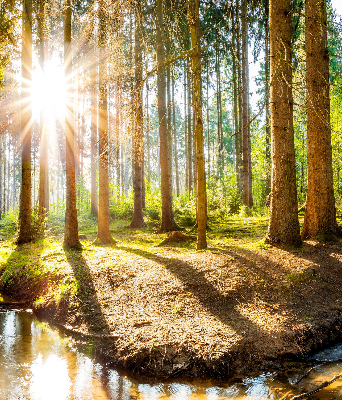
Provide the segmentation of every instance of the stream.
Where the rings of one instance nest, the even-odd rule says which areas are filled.
[[[148,380],[144,381],[129,378],[97,362],[92,355],[92,346],[75,346],[71,339],[48,324],[35,318],[30,310],[4,310],[0,309],[0,399],[7,400],[83,400],[88,399],[143,400],[171,399],[175,400],[200,399],[216,400],[223,399],[280,399],[289,392],[294,395],[309,391],[342,372],[342,345],[338,345],[317,354],[304,363],[291,363],[282,371],[264,373],[251,377],[235,377],[229,381],[193,380],[189,381],[177,380],[164,383]],[[310,398],[314,399],[342,399],[342,379],[340,379]],[[313,366],[316,366],[300,383],[296,384],[300,377]],[[9,301],[0,297],[0,301]]]

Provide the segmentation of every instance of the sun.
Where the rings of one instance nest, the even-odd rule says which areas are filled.
[[[34,118],[39,121],[39,119],[42,114],[50,121],[64,118],[66,102],[66,85],[63,67],[56,59],[52,59],[47,64],[44,71],[40,68],[36,69],[33,73],[32,80],[32,109]]]

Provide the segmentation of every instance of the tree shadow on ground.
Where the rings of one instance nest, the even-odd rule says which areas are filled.
[[[100,303],[97,296],[96,289],[94,285],[94,281],[89,268],[81,250],[70,250],[64,249],[68,262],[72,269],[77,283],[77,297],[80,304],[80,309],[82,313],[82,317],[90,333],[95,333],[108,334],[110,331],[108,324],[102,312]]]
[[[248,318],[241,313],[238,308],[253,301],[254,295],[254,291],[249,282],[243,283],[237,286],[225,293],[220,292],[205,276],[205,271],[200,271],[185,261],[174,258],[168,258],[145,251],[124,246],[118,246],[118,248],[127,252],[135,254],[155,262],[163,266],[176,277],[181,281],[185,289],[193,294],[210,314],[217,318],[224,324],[232,328],[238,334],[242,336],[257,331],[263,336],[268,335],[264,327]],[[246,264],[249,261],[245,260]]]

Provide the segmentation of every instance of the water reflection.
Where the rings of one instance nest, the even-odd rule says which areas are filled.
[[[253,378],[247,378],[227,384],[207,381],[157,383],[153,384],[149,383],[134,382],[120,375],[117,371],[106,368],[81,351],[70,347],[69,340],[46,324],[37,321],[29,312],[17,311],[0,312],[0,399],[17,400],[118,400],[180,400],[267,399],[279,400],[288,392],[293,395],[309,391],[323,382],[342,372],[342,346],[340,345],[317,354],[306,365],[280,373],[265,373]],[[311,398],[322,399],[342,398],[341,382],[337,381],[329,387]],[[311,366],[313,362],[319,363],[313,371],[297,385],[293,383]]]

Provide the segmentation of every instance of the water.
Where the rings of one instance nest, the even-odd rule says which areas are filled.
[[[164,399],[181,400],[194,399],[198,400],[243,399],[278,399],[290,392],[294,395],[311,390],[325,381],[342,372],[342,344],[317,354],[305,364],[296,366],[292,363],[283,372],[271,372],[252,377],[241,377],[227,383],[210,381],[176,381],[164,383],[147,381],[143,382],[128,378],[94,360],[91,355],[91,348],[76,348],[70,339],[51,327],[46,323],[40,322],[28,311],[13,310],[0,312],[0,399],[13,400],[77,400],[94,399],[133,400],[140,399],[151,400]],[[342,379],[311,397],[315,399],[342,399]],[[315,369],[297,385],[293,384],[315,363]]]

